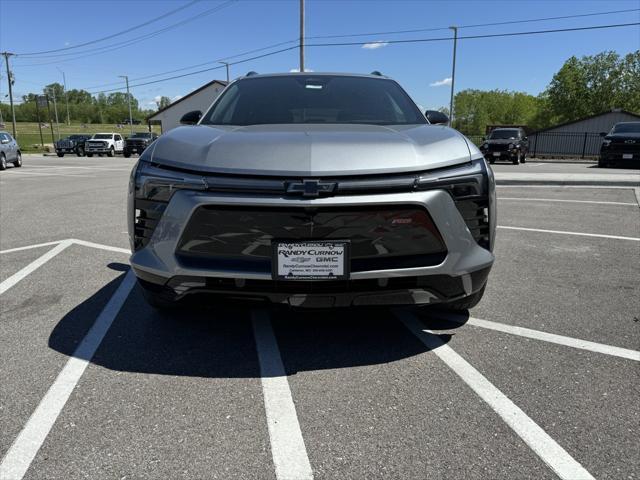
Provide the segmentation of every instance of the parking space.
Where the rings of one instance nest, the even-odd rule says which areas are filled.
[[[631,188],[498,187],[499,225],[495,263],[483,301],[466,316],[454,316],[432,309],[354,309],[335,311],[310,311],[246,306],[187,309],[161,314],[148,307],[128,270],[125,200],[129,172],[136,159],[25,157],[23,169],[9,169],[0,175],[0,459],[0,479],[136,478],[566,478],[639,478],[640,381],[640,209]]]

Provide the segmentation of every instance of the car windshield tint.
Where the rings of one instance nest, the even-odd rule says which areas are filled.
[[[640,122],[636,122],[638,123],[627,123],[615,125],[612,131],[612,133],[640,133]]]
[[[394,82],[389,80],[363,77],[294,75],[243,79],[230,86],[210,111],[204,117],[201,124],[220,125],[236,125],[240,126],[266,124],[373,124],[388,125],[421,124],[427,123],[425,118],[405,92]]]
[[[496,130],[491,133],[491,134],[489,138],[492,139],[506,139],[517,138],[518,134],[518,130]]]
[[[146,133],[134,133],[131,138],[146,138],[150,136],[150,134]]]
[[[108,134],[95,134],[93,138],[94,139],[111,139],[112,137],[112,135]]]

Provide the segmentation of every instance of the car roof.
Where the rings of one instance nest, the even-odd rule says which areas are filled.
[[[627,121],[625,122],[617,122],[614,126],[620,125],[633,124],[640,124],[640,121]]]
[[[280,73],[269,73],[261,74],[253,73],[250,75],[242,77],[238,80],[246,79],[276,77],[284,77],[307,76],[314,76],[312,77],[321,76],[348,77],[354,77],[367,78],[391,80],[392,79],[383,75],[377,74],[343,73],[345,72],[282,72]]]

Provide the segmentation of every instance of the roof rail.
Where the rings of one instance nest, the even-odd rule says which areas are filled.
[[[380,76],[385,76],[379,71],[375,70],[371,72],[371,75]]]
[[[258,75],[258,73],[254,71],[250,71],[244,76],[248,77],[251,76]]]

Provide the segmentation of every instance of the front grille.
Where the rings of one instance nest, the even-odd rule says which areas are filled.
[[[456,201],[456,205],[472,235],[478,244],[484,248],[489,249],[490,245],[490,229],[488,213],[488,198],[473,199],[461,200]]]
[[[255,208],[251,209],[230,207],[202,206],[195,211],[184,231],[177,248],[177,256],[184,265],[253,272],[271,273],[272,241],[336,240],[350,240],[351,272],[398,268],[407,268],[440,264],[446,256],[446,248],[441,236],[426,210],[412,206],[282,208]]]
[[[488,146],[488,151],[493,152],[502,152],[510,150],[508,149],[509,145],[504,143],[496,144],[489,143]]]
[[[135,206],[134,241],[134,251],[146,246],[151,238],[156,227],[166,207],[167,203],[139,199],[135,199]]]
[[[625,141],[616,141],[615,143],[612,141],[607,150],[611,152],[624,153],[640,153],[640,140],[636,140],[635,143],[625,143]]]

